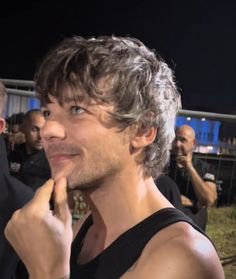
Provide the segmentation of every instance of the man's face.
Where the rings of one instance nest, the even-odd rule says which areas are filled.
[[[176,130],[176,135],[172,145],[172,153],[175,155],[186,155],[193,152],[195,145],[195,141],[194,136],[191,131],[185,128],[180,128]]]
[[[42,114],[38,112],[35,112],[30,115],[28,119],[24,125],[23,131],[25,135],[26,145],[28,152],[31,153],[43,149],[43,146],[40,134],[40,130],[43,126],[45,122],[45,120]]]
[[[14,124],[12,127],[12,131],[10,139],[10,142],[13,144],[19,145],[25,142],[25,134],[21,131],[20,126],[19,124]],[[28,129],[27,127],[26,129]]]
[[[18,124],[13,124],[12,129],[12,133],[14,134],[20,132],[20,125]]]
[[[121,172],[125,164],[129,164],[130,152],[129,138],[127,134],[127,130],[120,132],[108,112],[112,110],[112,106],[96,104],[93,100],[88,103],[81,101],[75,102],[73,99],[69,100],[61,106],[54,97],[50,97],[52,102],[43,108],[44,114],[46,118],[46,122],[41,131],[41,134],[45,150],[52,172],[52,177],[56,180],[63,176],[67,178],[69,188],[74,189],[76,188],[81,190],[92,189],[97,186],[106,183],[110,177],[110,181]]]

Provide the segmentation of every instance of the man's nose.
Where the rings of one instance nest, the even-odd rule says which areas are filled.
[[[50,141],[62,139],[65,137],[65,130],[63,126],[60,122],[53,120],[47,120],[42,128],[40,132],[40,137],[41,135],[42,140],[46,141]]]
[[[41,128],[40,128],[37,133],[37,136],[40,141],[41,139]]]
[[[181,140],[177,139],[175,139],[174,144],[175,148],[180,149],[182,148],[182,144]]]
[[[178,139],[175,140],[176,146],[181,146],[181,141]]]

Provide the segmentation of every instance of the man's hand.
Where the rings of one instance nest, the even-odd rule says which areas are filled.
[[[176,162],[178,167],[181,168],[187,169],[192,167],[192,155],[193,154],[189,153],[186,155],[180,155],[176,157]]]
[[[184,206],[193,206],[193,203],[190,199],[183,195],[181,195],[181,204]]]
[[[48,279],[67,278],[70,272],[70,268],[69,264],[70,260],[70,254],[72,238],[71,214],[67,202],[66,179],[61,177],[54,185],[54,181],[52,179],[48,180],[45,184],[36,191],[34,198],[21,209],[15,212],[5,228],[5,233],[6,237],[18,254],[26,266],[31,279]],[[54,212],[50,210],[49,202],[51,198],[52,194],[54,194]]]

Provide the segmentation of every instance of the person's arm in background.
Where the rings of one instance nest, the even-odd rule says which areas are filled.
[[[199,208],[203,207],[207,207],[213,205],[217,198],[217,190],[216,183],[212,181],[204,181],[200,176],[194,167],[192,162],[192,158],[191,153],[190,153],[185,156],[178,156],[177,158],[177,162],[181,164],[184,167],[188,174],[192,183],[194,190],[195,193],[198,199],[198,206]],[[210,175],[215,176],[212,174],[207,174]]]
[[[194,203],[188,198],[184,195],[181,195],[181,204],[185,207],[190,207],[194,205]]]

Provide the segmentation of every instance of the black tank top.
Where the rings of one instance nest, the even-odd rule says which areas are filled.
[[[71,259],[71,279],[118,279],[138,260],[145,246],[157,232],[166,227],[177,222],[183,221],[188,223],[205,235],[203,231],[195,225],[191,219],[175,208],[164,208],[151,215],[121,235],[109,246],[97,256],[87,263],[81,265],[77,263],[78,255],[81,249],[83,240],[89,228],[93,223],[91,215],[87,218],[72,244]]]

